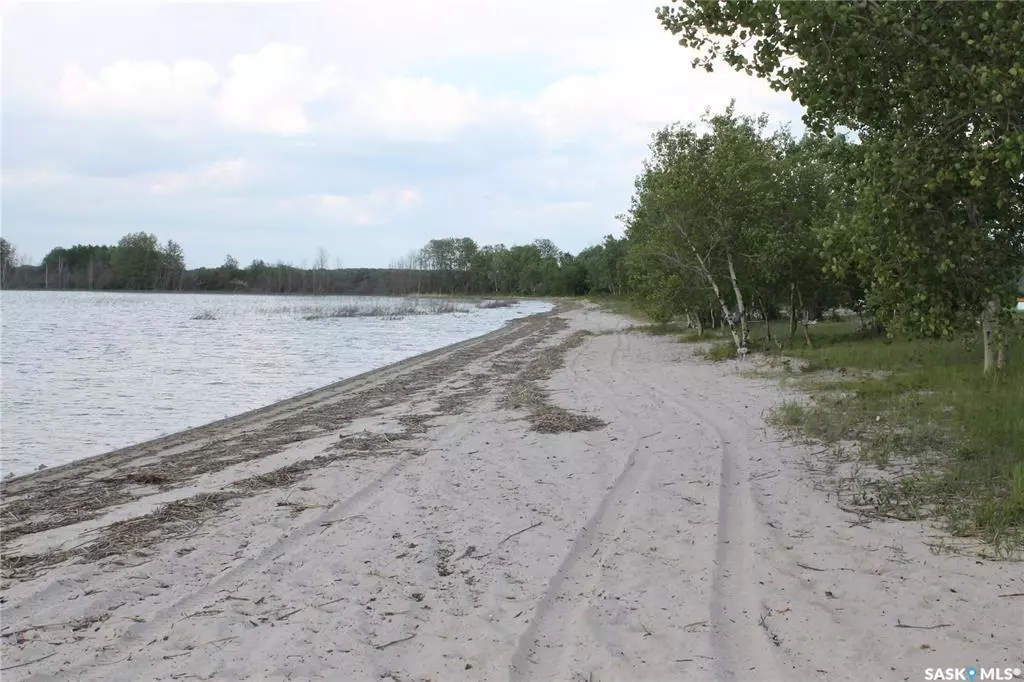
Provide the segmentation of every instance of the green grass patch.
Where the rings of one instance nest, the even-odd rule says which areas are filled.
[[[652,321],[649,315],[631,299],[626,297],[599,297],[587,297],[586,299],[612,313],[618,314],[632,318],[640,322],[650,324]]]
[[[825,444],[856,441],[858,457],[887,473],[865,485],[854,503],[872,509],[875,513],[902,518],[940,517],[953,535],[983,538],[1001,557],[1024,552],[1024,346],[1019,341],[1011,350],[1006,374],[998,376],[982,376],[980,348],[961,342],[889,340],[851,330],[848,323],[824,323],[814,326],[815,348],[797,347],[783,352],[807,363],[800,385],[812,394],[813,404],[801,411],[786,402],[774,414],[775,423]]]
[[[736,358],[738,355],[735,344],[731,340],[714,343],[700,353],[701,356],[708,360],[718,362]]]
[[[792,401],[786,401],[777,407],[773,413],[771,421],[778,426],[785,428],[792,428],[801,426],[805,424],[807,416],[807,411],[804,405],[798,402]]]

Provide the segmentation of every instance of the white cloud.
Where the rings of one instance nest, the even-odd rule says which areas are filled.
[[[305,110],[307,105],[323,97],[337,85],[332,68],[325,68],[315,72],[310,69],[306,52],[303,48],[274,42],[252,55],[237,55],[229,64],[231,74],[226,80],[220,93],[217,108],[221,121],[229,127],[241,130],[289,135],[307,133],[312,129]]]
[[[290,135],[310,132],[311,126],[305,107],[330,93],[337,85],[332,68],[312,69],[304,48],[272,42],[253,54],[239,54],[229,61],[227,77],[222,81],[213,65],[203,60],[185,59],[168,64],[155,61],[118,61],[103,67],[95,74],[90,74],[77,64],[68,64],[56,89],[56,100],[64,110],[79,115],[102,116],[114,115],[164,121],[202,115],[210,123],[217,121],[226,128],[244,131]]]
[[[383,78],[374,82],[353,83],[349,85],[347,96],[342,99],[339,125],[356,134],[370,133],[377,137],[390,140],[439,140],[447,137],[480,118],[483,112],[483,103],[476,93],[462,91],[449,84],[439,83],[427,78],[411,78],[395,76]]]
[[[67,65],[57,89],[58,102],[66,109],[79,115],[100,116],[116,114],[164,119],[175,118],[203,109],[208,103],[211,90],[220,81],[216,72],[207,62],[187,58],[168,65],[153,61],[118,61],[104,67],[95,75],[89,75],[77,64]]]
[[[721,110],[735,97],[741,111],[768,111],[777,120],[793,118],[799,111],[786,97],[772,92],[765,86],[726,69],[713,74],[689,68],[687,55],[676,46],[657,46],[641,50],[620,64],[591,74],[570,76],[550,84],[535,98],[523,106],[551,143],[555,143],[585,139],[599,145],[636,147],[644,144],[654,130],[676,121],[691,121],[699,119],[706,109]]]
[[[423,199],[419,191],[412,188],[378,190],[367,194],[351,196],[330,194],[314,195],[305,199],[321,213],[337,223],[353,226],[368,226],[385,224],[389,218],[422,205]]]
[[[251,164],[244,158],[236,158],[218,161],[203,165],[191,170],[172,173],[160,174],[148,179],[149,189],[158,194],[174,194],[189,190],[222,190],[240,187],[253,176]]]

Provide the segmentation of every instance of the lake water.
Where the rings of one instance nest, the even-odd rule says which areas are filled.
[[[530,300],[509,308],[480,309],[472,302],[457,303],[462,311],[437,314],[437,301],[355,297],[306,297],[3,291],[0,312],[0,472],[18,475],[44,465],[58,465],[261,407],[315,388],[498,329],[512,319],[548,310],[551,304]],[[340,314],[394,311],[415,304],[421,315],[329,317]]]

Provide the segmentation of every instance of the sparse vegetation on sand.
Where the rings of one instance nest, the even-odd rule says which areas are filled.
[[[844,463],[870,464],[847,479],[841,494],[847,504],[866,513],[905,519],[940,518],[953,536],[983,538],[999,555],[1008,556],[1024,551],[1024,389],[1024,355],[1018,343],[1004,375],[984,376],[977,371],[977,352],[962,341],[890,340],[851,322],[827,322],[814,326],[813,347],[786,348],[776,356],[788,380],[811,395],[808,404],[787,402],[775,409],[774,423],[796,436],[827,445],[829,454]]]

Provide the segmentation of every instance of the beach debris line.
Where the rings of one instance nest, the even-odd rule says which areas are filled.
[[[66,561],[94,561],[119,553],[132,553],[164,540],[185,537],[197,531],[205,520],[235,504],[232,500],[292,485],[312,471],[352,457],[424,454],[398,444],[427,431],[429,421],[443,415],[458,414],[487,393],[504,385],[501,376],[487,371],[465,371],[476,363],[498,357],[525,356],[567,325],[552,312],[526,318],[501,331],[458,346],[428,360],[390,370],[369,384],[325,389],[322,394],[272,408],[279,411],[249,423],[242,417],[112,453],[100,464],[79,466],[75,476],[59,475],[41,479],[31,475],[0,483],[3,494],[0,564],[5,579],[30,580]],[[418,396],[435,398],[438,407],[428,413],[403,414],[396,419],[405,432],[365,433],[339,440],[332,451],[228,484],[224,490],[173,502],[152,513],[99,528],[79,545],[35,552],[20,551],[14,546],[23,537],[103,517],[110,510],[154,495],[154,487],[167,492],[205,475],[276,454],[289,445],[336,430],[357,419],[398,405],[409,404]],[[465,379],[457,386],[448,386],[455,376]],[[139,457],[155,462],[139,466]],[[161,454],[174,449],[173,458]]]
[[[525,410],[531,429],[540,433],[551,434],[599,430],[607,426],[607,422],[591,415],[579,414],[551,403],[549,391],[540,386],[539,382],[547,379],[564,366],[567,352],[583,344],[592,333],[582,331],[574,333],[561,343],[544,349],[537,353],[524,368],[507,383],[501,406],[511,410]],[[564,320],[558,318],[550,323],[556,328],[551,333],[561,331],[557,327],[567,326]]]

